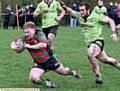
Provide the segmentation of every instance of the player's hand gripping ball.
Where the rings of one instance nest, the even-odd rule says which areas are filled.
[[[17,38],[16,40],[12,41],[11,45],[11,49],[18,53],[19,53],[23,52],[25,48],[24,44],[25,44],[21,38]]]

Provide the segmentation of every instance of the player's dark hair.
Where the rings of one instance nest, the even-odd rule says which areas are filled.
[[[86,3],[83,3],[79,5],[81,6],[85,6],[86,10],[90,10],[90,5]]]
[[[34,22],[26,22],[23,27],[23,29],[30,28],[36,29],[36,26]]]

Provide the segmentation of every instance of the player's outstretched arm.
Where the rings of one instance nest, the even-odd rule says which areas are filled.
[[[69,7],[65,5],[65,4],[62,0],[58,0],[63,8],[68,14],[73,15],[76,13],[77,13],[77,12],[73,10]]]
[[[110,26],[112,31],[112,38],[115,42],[116,40],[117,42],[118,38],[116,30],[116,26],[114,20],[113,20],[107,16],[104,16],[104,19],[105,23],[109,23]]]

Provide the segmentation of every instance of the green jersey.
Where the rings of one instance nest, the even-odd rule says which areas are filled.
[[[43,12],[41,16],[42,18],[42,28],[47,28],[53,26],[58,25],[58,21],[57,23],[56,18],[58,15],[58,9],[59,11],[61,7],[60,3],[55,0],[52,0],[51,4],[49,5],[43,0],[43,1],[39,3],[35,11],[35,12],[39,12],[42,10],[40,9],[44,9],[48,11],[44,13]]]
[[[102,14],[106,12],[107,12],[107,11],[106,7],[102,6],[102,7],[97,6],[93,9],[93,13],[94,12],[98,14]]]
[[[83,33],[85,37],[85,41],[87,46],[93,41],[94,41],[98,39],[99,39],[103,40],[102,31],[102,24],[104,20],[102,19],[104,19],[104,15],[102,13],[101,15],[97,14],[94,12],[92,12],[90,16],[89,15],[85,21],[81,16],[80,13],[77,13],[74,15],[78,18],[82,28]]]

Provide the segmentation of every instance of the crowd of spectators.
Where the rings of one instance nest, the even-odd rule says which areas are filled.
[[[23,6],[19,7],[18,5],[18,10],[17,8],[18,14],[19,25],[22,29],[24,23],[28,21],[33,21],[34,23],[33,13],[35,9],[34,5],[32,4],[30,4],[28,5]],[[15,29],[17,25],[17,17],[16,12],[13,12],[11,8],[11,5],[8,5],[5,10],[3,18],[3,23],[4,29],[8,29],[8,28],[10,21],[11,17],[12,19],[12,23],[11,24],[13,27]]]
[[[116,2],[112,3],[114,2],[109,2],[109,6],[107,8],[107,12],[109,17],[113,19],[115,21],[116,25],[120,24],[120,3]]]
[[[120,24],[120,3],[116,2],[109,2],[109,4],[106,8],[106,6],[104,6],[103,0],[98,0],[98,4],[94,7],[93,11],[97,12],[98,13],[102,13],[107,15],[115,21],[116,25]],[[26,5],[19,7],[18,8],[19,24],[19,25],[22,29],[23,24],[28,21],[32,21],[35,22],[35,20],[33,16],[33,13],[35,9],[36,8],[34,4],[28,4],[30,5]],[[5,10],[4,13],[3,21],[3,25],[4,29],[8,29],[11,17],[12,15],[12,24],[11,24],[13,27],[15,29],[17,25],[17,21],[16,12],[13,12],[11,8],[11,5],[8,5]],[[75,17],[71,16],[70,17],[70,26],[72,27],[76,27],[77,19]],[[75,3],[73,3],[71,7],[73,10],[78,11],[79,11],[79,6]]]

